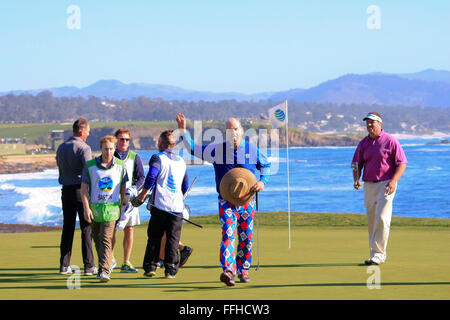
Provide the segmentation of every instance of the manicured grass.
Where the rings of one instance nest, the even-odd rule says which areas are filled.
[[[252,268],[250,274],[252,281],[247,284],[238,283],[231,289],[218,280],[222,271],[219,265],[219,248],[221,233],[217,215],[190,218],[204,225],[203,229],[187,224],[183,227],[182,242],[194,248],[194,252],[187,264],[180,271],[175,279],[165,279],[161,269],[155,278],[144,278],[141,266],[147,238],[146,223],[136,228],[132,262],[140,269],[138,274],[124,274],[115,269],[110,282],[101,284],[93,277],[81,275],[80,290],[69,290],[67,284],[68,276],[58,275],[60,231],[19,234],[0,234],[0,256],[0,299],[140,299],[163,300],[220,300],[232,297],[244,300],[351,299],[450,299],[450,278],[448,273],[450,262],[450,231],[446,218],[427,226],[419,226],[418,222],[399,219],[391,228],[387,263],[378,267],[382,289],[369,289],[367,283],[372,271],[362,264],[368,253],[367,226],[357,224],[364,216],[332,214],[304,214],[296,213],[292,215],[291,248],[288,247],[287,213],[260,213],[259,238],[254,241]],[[71,265],[82,266],[79,229],[76,231]],[[122,232],[118,232],[116,258],[120,265],[122,258]],[[260,269],[255,271],[259,257]]]
[[[304,227],[319,227],[342,226],[346,227],[355,226],[366,227],[367,223],[366,214],[352,214],[330,213],[315,213],[291,212],[290,218],[291,226]],[[393,217],[391,225],[394,227],[435,227],[450,228],[450,219],[423,218]],[[288,226],[288,212],[259,212],[259,220],[261,226]],[[201,216],[192,217],[193,220],[201,224],[220,224],[217,215],[203,215]]]
[[[52,130],[72,130],[72,123],[61,124],[43,123],[34,123],[32,124],[0,124],[0,137],[17,138],[22,138],[26,137],[28,141],[32,141],[40,137],[49,135]],[[92,129],[97,128],[112,127],[117,128],[121,127],[136,128],[176,128],[176,121],[156,121],[154,122],[140,121],[106,122],[97,122],[91,121],[89,124]]]

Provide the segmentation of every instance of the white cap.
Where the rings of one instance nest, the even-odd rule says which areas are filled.
[[[382,121],[381,117],[378,116],[374,114],[370,113],[362,120],[365,121],[368,119],[369,119],[380,122],[381,124],[382,122]]]

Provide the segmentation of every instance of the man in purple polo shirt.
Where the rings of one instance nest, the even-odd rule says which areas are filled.
[[[386,257],[386,251],[392,215],[392,205],[397,187],[397,183],[403,174],[406,168],[407,160],[404,152],[400,144],[396,138],[386,133],[382,128],[382,117],[379,113],[371,112],[364,119],[369,135],[359,142],[352,161],[354,184],[354,188],[358,191],[361,187],[360,177],[362,169],[364,168],[362,179],[364,182],[364,201],[367,213],[369,237],[370,259],[365,260],[365,265],[385,263]]]

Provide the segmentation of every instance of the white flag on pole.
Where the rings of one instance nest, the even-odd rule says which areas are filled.
[[[285,130],[286,136],[286,154],[287,184],[288,220],[288,230],[289,248],[291,248],[291,235],[290,212],[290,184],[289,161],[289,145],[288,122],[288,109],[287,100],[282,103],[276,106],[269,109],[269,118],[272,124],[272,128],[277,128],[281,127],[285,125],[286,126]]]
[[[269,109],[269,118],[272,124],[273,129],[274,128],[278,128],[283,126],[287,124],[287,103],[286,101],[276,106]]]

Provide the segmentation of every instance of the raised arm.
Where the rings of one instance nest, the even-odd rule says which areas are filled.
[[[196,145],[194,141],[191,137],[189,133],[186,129],[186,121],[185,117],[182,113],[178,113],[176,117],[177,125],[178,123],[178,128],[181,132],[183,135],[183,141],[186,147],[191,154],[201,159],[201,160],[205,160],[211,162],[215,160],[211,158],[213,157],[205,156],[205,149],[209,146],[197,145]]]

